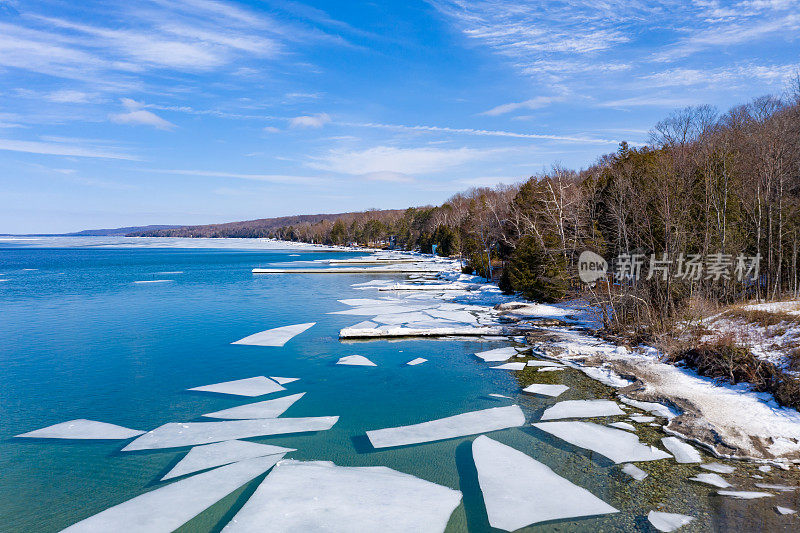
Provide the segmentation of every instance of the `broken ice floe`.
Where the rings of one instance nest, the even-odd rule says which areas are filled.
[[[337,361],[336,365],[366,366],[377,366],[377,365],[364,356],[358,355],[351,355],[342,357]]]
[[[287,384],[296,381],[300,379],[301,378],[296,378],[280,377],[270,376],[269,378],[274,381],[281,385]]]
[[[547,360],[527,360],[527,366],[538,367],[564,367],[565,365]]]
[[[505,407],[499,407],[465,413],[458,415],[412,425],[368,431],[366,433],[374,448],[394,447],[454,438],[520,426],[525,423],[525,417],[519,406],[512,405]]]
[[[714,463],[700,464],[700,468],[710,471],[725,474],[729,474],[734,472],[737,469],[729,465],[725,465],[715,462]]]
[[[629,416],[629,419],[635,422],[640,423],[651,423],[655,421],[655,417],[637,414],[633,414]]]
[[[253,419],[274,418],[279,416],[304,395],[304,392],[270,400],[248,404],[210,413],[204,414],[204,417],[223,419]]]
[[[624,396],[620,396],[619,398],[622,403],[647,411],[654,415],[669,419],[676,417],[679,413],[667,406],[659,403],[640,401],[628,398]]]
[[[407,362],[406,365],[414,366],[420,364],[427,362],[427,359],[423,358],[416,358],[412,360]]]
[[[607,425],[618,429],[622,429],[635,432],[636,430],[635,426],[632,425],[626,422],[621,421],[617,422],[614,422]]]
[[[317,323],[313,322],[275,328],[263,331],[246,337],[232,343],[232,344],[277,347],[283,346],[291,339],[315,325]]]
[[[509,396],[496,393],[489,393],[488,396],[492,397],[508,399],[511,399],[511,397]]]
[[[518,371],[523,370],[527,365],[523,362],[512,362],[510,363],[505,363],[501,365],[497,366],[489,367],[493,369],[510,370]]]
[[[344,467],[321,461],[301,462],[287,460],[279,463],[260,485],[252,496],[224,529],[225,533],[326,531],[332,533],[369,532],[405,533],[411,531],[422,533],[440,533],[444,531],[451,515],[462,499],[460,492],[382,466],[370,467]]]
[[[258,376],[254,377],[191,388],[187,390],[206,392],[210,392],[233,395],[254,397],[281,391],[286,389],[274,381],[264,376]]]
[[[714,486],[718,488],[728,488],[732,485],[716,473],[700,473],[695,476],[689,478],[689,480]]]
[[[775,506],[775,509],[779,514],[783,515],[787,515],[796,514],[797,512],[798,511],[792,509],[780,506]]]
[[[680,514],[654,511],[650,511],[647,516],[648,520],[653,526],[656,529],[661,532],[672,532],[689,523],[694,520],[694,517]]]
[[[621,377],[612,370],[601,367],[593,367],[579,366],[578,369],[582,371],[587,376],[608,386],[619,388],[630,385],[632,381]]]
[[[770,490],[775,490],[781,492],[790,492],[795,491],[800,487],[796,486],[776,484],[769,484],[757,483],[754,485],[758,488]]]
[[[94,515],[63,530],[69,533],[90,533],[114,531],[144,531],[156,533],[173,531],[218,501],[269,469],[280,459],[281,455],[272,455],[245,460],[234,463],[172,483],[141,495]]]
[[[599,425],[594,423],[581,421],[567,422],[552,422],[534,423],[533,426],[578,447],[593,451],[617,463],[659,460],[671,457],[671,455],[655,447],[641,443],[636,435],[629,432]]]
[[[754,499],[774,496],[773,494],[765,492],[751,491],[733,491],[721,490],[716,492],[719,495],[733,497],[739,499]]]
[[[773,468],[769,465],[763,465],[758,467],[758,470],[765,473],[769,473],[772,469]]]
[[[566,385],[554,384],[532,384],[522,390],[524,392],[552,397],[556,397],[570,388]]]
[[[700,454],[694,447],[678,438],[673,436],[669,436],[661,439],[662,443],[667,450],[672,453],[676,462],[681,463],[701,463],[702,459]]]
[[[515,449],[481,435],[472,444],[473,455],[490,525],[496,528],[512,531],[531,524],[548,521],[599,515],[618,512],[618,510],[604,502],[586,490],[559,476],[544,464]]]
[[[15,436],[21,438],[91,440],[116,440],[127,439],[142,435],[144,431],[135,430],[108,423],[84,419],[74,419]]]
[[[487,362],[505,361],[518,354],[518,350],[513,347],[504,347],[491,350],[475,353],[476,356]]]
[[[634,479],[640,481],[648,477],[648,473],[644,471],[636,466],[629,463],[624,465],[621,469],[624,473],[628,475]]]
[[[206,422],[168,423],[142,435],[125,447],[123,451],[180,447],[253,437],[328,430],[338,421],[338,416],[324,416],[322,417],[288,418],[259,419],[253,420],[237,420],[217,422]]]
[[[261,444],[246,441],[232,440],[193,447],[161,480],[163,481],[207,469],[257,457],[280,454],[280,457],[296,449],[277,446]]]
[[[557,403],[544,411],[540,420],[552,420],[568,418],[582,418],[612,416],[625,414],[614,401],[607,400],[570,400]]]
[[[543,372],[560,371],[564,369],[566,367],[555,367],[551,366],[549,367],[545,367],[539,368],[538,367],[537,372]]]

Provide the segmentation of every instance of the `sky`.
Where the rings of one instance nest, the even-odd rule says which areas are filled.
[[[65,0],[0,0],[0,233],[47,233],[151,224],[201,224],[308,213],[324,213],[437,204],[470,187],[519,182],[556,164],[578,169],[591,165],[601,154],[615,151],[619,142],[647,143],[649,130],[670,112],[689,105],[713,104],[721,111],[764,94],[780,94],[800,69],[800,0],[693,1],[541,0],[316,1],[230,0]]]

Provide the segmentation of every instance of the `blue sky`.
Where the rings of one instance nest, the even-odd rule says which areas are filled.
[[[799,69],[800,4],[797,0],[697,1],[469,1],[315,2],[222,0],[44,1],[0,0],[0,232],[57,232],[145,224],[198,224],[295,214],[434,204],[468,187],[516,182],[555,163],[584,168],[620,141],[647,142],[648,130],[671,110],[691,104],[714,104],[722,110],[761,94],[780,93]]]

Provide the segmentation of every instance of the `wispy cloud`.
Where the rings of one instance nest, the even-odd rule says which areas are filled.
[[[136,169],[143,172],[187,176],[224,178],[228,178],[255,181],[267,182],[279,184],[288,184],[292,185],[305,184],[309,185],[322,183],[330,180],[329,179],[320,177],[274,174],[242,173],[189,169]]]
[[[122,98],[122,104],[128,110],[122,113],[113,114],[109,115],[110,120],[119,124],[140,125],[151,126],[163,130],[171,130],[177,127],[174,124],[145,109],[144,104],[128,98]]]
[[[125,160],[139,160],[135,156],[102,148],[63,143],[32,141],[15,140],[9,139],[0,139],[0,150],[46,155],[80,157]]]
[[[564,100],[565,96],[536,96],[536,97],[520,102],[515,102],[499,105],[481,113],[481,115],[496,116],[523,109],[531,110],[545,107],[555,102],[560,102]]]
[[[388,146],[378,146],[362,150],[331,150],[326,154],[315,158],[307,164],[313,168],[344,174],[374,176],[414,175],[440,172],[473,161],[490,157],[502,151],[501,149],[481,149],[465,148],[447,149],[425,148],[399,148]]]
[[[325,113],[319,113],[319,114],[299,116],[290,119],[290,126],[293,128],[319,128],[332,121],[329,115]]]

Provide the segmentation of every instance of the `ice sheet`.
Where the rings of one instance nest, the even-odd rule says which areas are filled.
[[[230,440],[272,435],[329,430],[338,420],[338,416],[327,416],[325,417],[288,418],[281,418],[250,420],[237,420],[217,422],[207,422],[167,423],[139,437],[122,450],[130,451],[190,446]]]
[[[324,532],[329,533],[377,532],[392,533],[440,533],[444,531],[450,516],[461,500],[460,492],[382,466],[372,467],[342,467],[326,462],[309,462],[281,461],[265,479],[249,500],[222,531],[226,533],[251,533],[268,531],[274,533]]]
[[[427,359],[423,358],[416,358],[406,363],[408,365],[413,366],[427,362]]]
[[[715,473],[701,473],[689,478],[689,480],[714,486],[718,488],[726,488],[731,487],[731,484]]]
[[[674,456],[676,462],[681,463],[701,463],[702,459],[698,450],[697,450],[689,444],[673,436],[661,438],[663,446]]]
[[[349,356],[345,356],[339,359],[336,364],[339,365],[364,366],[377,366],[377,365],[364,356],[358,355],[351,355]]]
[[[236,420],[239,419],[253,419],[274,418],[279,416],[304,395],[305,393],[296,394],[265,401],[247,404],[227,409],[205,414],[202,416],[211,418]]]
[[[548,521],[599,515],[619,512],[615,508],[607,504],[589,492],[558,475],[545,465],[517,450],[481,435],[473,442],[472,449],[474,459],[490,525],[496,528],[512,531],[531,524]]]
[[[625,414],[614,401],[607,400],[570,400],[557,403],[544,411],[540,420],[554,420],[568,418],[578,418],[599,417],[621,415]]]
[[[640,481],[648,477],[647,473],[636,466],[630,463],[624,465],[621,469],[622,471],[634,479]]]
[[[257,457],[280,454],[281,459],[287,452],[296,451],[293,449],[244,441],[233,440],[193,447],[161,480],[163,481],[207,469]]]
[[[447,439],[521,426],[525,423],[525,417],[518,405],[514,405],[469,412],[418,424],[368,431],[366,433],[374,448],[401,446]]]
[[[505,361],[519,353],[514,347],[504,347],[491,350],[475,353],[476,356],[488,362]]]
[[[523,392],[553,397],[557,397],[570,388],[568,386],[559,384],[533,384],[523,389]]]
[[[493,369],[510,370],[518,371],[523,370],[526,366],[524,362],[512,362],[510,363],[505,363],[501,365],[497,366],[489,367]]]
[[[533,424],[533,426],[557,437],[576,446],[593,451],[608,458],[616,463],[659,460],[671,457],[668,453],[651,446],[641,443],[636,435],[626,431],[603,426],[590,422],[577,421],[563,422],[546,422]]]
[[[110,440],[127,439],[142,435],[144,431],[135,430],[108,423],[84,419],[74,419],[15,436],[19,438],[64,439],[91,440]]]
[[[232,343],[232,344],[261,346],[278,347],[284,346],[289,340],[310,328],[316,324],[315,322],[285,326],[266,330],[246,337]]]
[[[254,478],[271,468],[281,456],[273,455],[246,460],[231,464],[172,483],[139,496],[94,515],[63,530],[65,532],[74,533],[127,532],[170,533],[212,505]]]
[[[680,514],[651,511],[648,514],[648,520],[656,530],[663,532],[672,532],[694,520],[694,517]]]
[[[265,376],[254,377],[191,388],[192,391],[208,392],[253,397],[268,394],[279,391],[285,390],[285,388]]]

